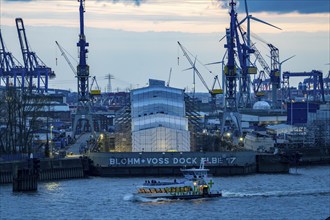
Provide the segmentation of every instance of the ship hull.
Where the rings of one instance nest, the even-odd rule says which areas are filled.
[[[181,200],[189,200],[207,198],[217,198],[222,197],[222,193],[220,192],[216,192],[214,193],[204,194],[186,195],[177,195],[163,194],[165,195],[159,194],[160,195],[155,194],[149,195],[138,193],[134,194],[134,196],[147,199],[162,199]]]

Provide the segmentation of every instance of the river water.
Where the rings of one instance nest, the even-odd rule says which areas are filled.
[[[152,219],[164,219],[168,220],[175,219],[257,219],[304,219],[308,220],[315,219],[327,219],[330,215],[330,166],[311,167],[299,168],[296,173],[295,169],[290,170],[290,174],[260,174],[244,176],[224,177],[214,177],[214,188],[221,188],[224,198],[206,199],[201,199],[189,201],[151,200],[136,200],[132,195],[138,185],[144,182],[146,178],[106,178],[94,177],[86,179],[45,182],[39,183],[38,192],[32,193],[12,193],[12,185],[0,185],[0,219],[44,219],[48,220],[57,219],[139,219],[147,220]]]

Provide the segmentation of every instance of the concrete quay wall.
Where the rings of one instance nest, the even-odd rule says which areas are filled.
[[[84,178],[89,169],[88,158],[67,158],[63,159],[41,159],[40,162],[39,176],[38,181],[54,180],[62,179],[79,178]],[[28,169],[30,165],[29,165],[27,161],[14,161],[10,162],[0,162],[0,184],[12,183],[14,174],[17,170]]]

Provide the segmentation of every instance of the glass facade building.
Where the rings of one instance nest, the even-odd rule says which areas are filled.
[[[177,151],[190,151],[190,134],[188,130],[188,120],[186,117],[184,97],[184,91],[176,88],[166,87],[164,81],[150,79],[148,87],[137,89],[131,91],[131,107],[132,129],[132,152],[154,152]]]

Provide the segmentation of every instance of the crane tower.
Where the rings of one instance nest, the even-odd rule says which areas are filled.
[[[88,51],[87,48],[90,44],[86,41],[86,37],[84,33],[84,16],[85,0],[77,0],[80,4],[79,10],[80,18],[80,29],[79,40],[77,44],[79,51],[79,63],[77,67],[77,81],[78,89],[77,87],[78,95],[78,103],[77,112],[74,119],[73,129],[74,135],[78,133],[78,131],[87,131],[94,132],[94,126],[93,119],[90,102],[89,91],[89,67],[87,64],[87,55]]]
[[[235,10],[236,2],[237,1],[231,0],[230,4],[230,28],[226,29],[226,33],[227,43],[225,46],[228,51],[228,60],[226,65],[224,69],[225,79],[225,102],[223,115],[221,127],[221,134],[224,135],[225,130],[232,132],[234,136],[238,137],[242,134],[241,127],[240,116],[238,112],[237,100],[236,95],[237,97],[237,83],[238,77],[237,70],[235,62],[235,47],[239,46],[239,37],[237,31],[237,14]],[[229,123],[226,127],[227,118]],[[237,45],[235,46],[235,39]]]

